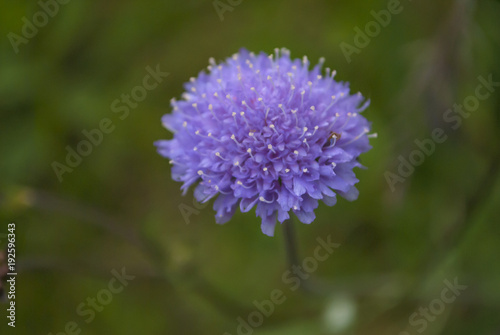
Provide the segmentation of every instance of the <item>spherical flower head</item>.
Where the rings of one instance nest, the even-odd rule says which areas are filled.
[[[217,222],[222,224],[230,219],[239,205],[241,212],[248,212],[256,205],[256,213],[262,220],[261,228],[264,234],[273,235],[276,222],[288,220],[292,211],[302,223],[311,223],[315,218],[314,210],[318,207],[319,200],[330,206],[335,205],[337,193],[348,200],[357,200],[358,192],[354,185],[358,180],[353,172],[353,167],[361,167],[357,157],[370,149],[369,139],[370,123],[360,114],[368,105],[360,93],[350,96],[348,83],[337,82],[329,69],[322,71],[323,59],[310,71],[308,58],[291,60],[288,49],[275,49],[275,55],[255,54],[243,49],[219,65],[211,58],[208,73],[203,72],[184,85],[186,90],[181,101],[172,100],[173,113],[162,116],[163,125],[174,134],[172,140],[160,140],[155,143],[160,154],[170,159],[173,179],[182,182],[184,194],[191,185],[197,184],[194,193],[197,200],[203,203],[216,196],[214,207]]]

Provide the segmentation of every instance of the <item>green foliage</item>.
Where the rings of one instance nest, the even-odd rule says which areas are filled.
[[[411,315],[440,298],[444,281],[456,278],[468,288],[431,321],[426,322],[425,334],[491,334],[498,330],[500,265],[497,258],[500,232],[498,220],[500,196],[499,163],[500,87],[454,129],[443,117],[448,109],[474,95],[479,76],[500,82],[500,31],[498,27],[499,1],[478,2],[465,0],[437,2],[401,1],[401,9],[364,47],[355,46],[356,26],[363,31],[375,12],[388,9],[388,2],[293,1],[219,1],[233,9],[222,12],[222,22],[212,1],[128,1],[72,2],[60,5],[57,13],[15,52],[7,34],[22,35],[24,15],[30,20],[42,9],[38,3],[23,1],[5,3],[0,16],[0,26],[4,36],[0,46],[0,155],[1,159],[0,228],[14,221],[17,226],[17,334],[45,334],[63,332],[67,323],[75,320],[84,334],[236,334],[239,320],[257,309],[252,302],[264,300],[276,289],[283,291],[287,300],[276,307],[254,334],[417,334],[422,325],[408,322]],[[276,47],[287,47],[297,59],[306,54],[312,62],[324,56],[328,67],[337,70],[337,79],[349,81],[354,92],[360,91],[372,100],[365,114],[380,137],[372,140],[374,149],[360,158],[368,170],[358,170],[360,198],[352,203],[341,200],[332,209],[322,204],[312,225],[296,225],[300,259],[314,254],[318,237],[331,239],[342,245],[311,274],[310,285],[322,292],[316,295],[293,289],[281,278],[287,267],[283,236],[279,226],[273,239],[260,233],[260,222],[252,213],[238,214],[224,226],[216,225],[211,207],[193,203],[192,191],[181,197],[180,184],[171,181],[169,162],[157,154],[152,142],[171,136],[161,125],[161,116],[170,111],[170,99],[181,95],[184,83],[208,65],[209,56],[221,61],[241,48],[270,52]],[[113,271],[125,267],[135,277],[88,325],[76,307],[108,287]],[[408,160],[417,148],[415,140],[431,139],[434,128],[442,128],[447,136],[404,181],[388,185],[387,171],[398,175],[399,155]],[[113,112],[113,102],[142,84],[148,68],[158,66],[169,75],[127,114]],[[101,129],[103,139],[91,148],[91,153],[58,180],[53,161],[66,165],[67,146],[75,151],[89,130]],[[343,42],[359,49],[348,63],[340,46]],[[114,128],[107,133],[102,131],[101,121],[108,118]],[[8,329],[2,312],[1,333]],[[180,208],[191,214],[187,224]]]

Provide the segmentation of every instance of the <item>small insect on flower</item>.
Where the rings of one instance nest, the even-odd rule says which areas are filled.
[[[186,83],[182,100],[171,99],[172,113],[163,116],[162,124],[173,133],[173,139],[156,141],[157,151],[171,162],[173,179],[183,183],[181,189],[184,195],[190,186],[195,185],[194,194],[197,201],[204,202],[216,197],[213,205],[218,223],[228,222],[238,207],[244,213],[256,207],[256,214],[262,219],[261,228],[264,234],[273,235],[276,222],[284,222],[293,214],[303,223],[311,223],[315,218],[314,212],[320,201],[330,206],[335,205],[337,194],[351,201],[358,198],[357,181],[353,168],[362,166],[358,161],[359,155],[371,149],[369,139],[370,123],[360,114],[369,104],[360,93],[350,94],[348,84],[334,80],[335,72],[327,68],[323,71],[323,58],[311,70],[308,58],[291,59],[288,49],[276,49],[274,54],[255,54],[244,49],[219,64],[213,58],[209,60],[208,73],[203,71]]]
[[[341,139],[341,134],[335,133],[336,132],[331,132],[328,138],[329,147],[330,146],[334,146],[336,142],[336,141]]]

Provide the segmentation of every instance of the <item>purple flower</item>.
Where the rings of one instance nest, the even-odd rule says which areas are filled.
[[[355,200],[359,194],[354,185],[358,180],[353,172],[353,167],[362,167],[357,159],[360,154],[369,150],[370,124],[360,113],[368,106],[361,94],[350,95],[348,83],[337,82],[328,68],[322,73],[323,60],[310,71],[308,58],[291,60],[289,50],[275,48],[275,55],[255,54],[243,49],[219,65],[211,58],[208,73],[202,72],[185,85],[186,90],[181,101],[172,100],[173,113],[162,116],[163,125],[174,134],[172,140],[160,140],[155,143],[160,154],[170,159],[173,179],[184,183],[181,188],[185,194],[191,185],[197,184],[194,194],[198,201],[205,202],[218,195],[214,203],[217,223],[225,223],[230,219],[239,205],[241,212],[249,212],[256,204],[256,214],[262,218],[261,228],[264,234],[273,236],[276,220],[283,222],[293,212],[302,223],[311,223],[315,218],[314,212],[320,199],[329,206],[336,204],[336,193],[349,200]]]

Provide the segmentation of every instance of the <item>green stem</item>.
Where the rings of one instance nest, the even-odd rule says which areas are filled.
[[[289,220],[284,221],[282,225],[283,226],[284,238],[287,260],[290,267],[295,266],[299,264],[298,258],[297,245],[296,241],[295,232],[292,219],[287,219]]]

